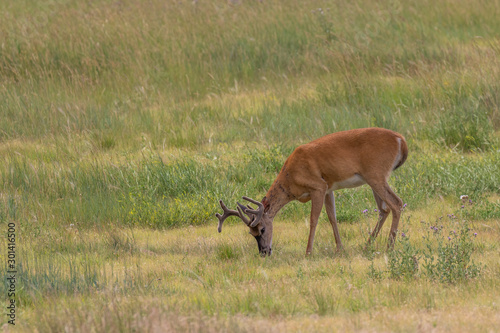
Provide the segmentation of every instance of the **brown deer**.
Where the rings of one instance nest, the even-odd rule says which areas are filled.
[[[237,210],[229,210],[220,199],[219,201],[224,213],[215,215],[219,219],[218,230],[220,232],[225,219],[230,216],[237,216],[250,228],[250,232],[257,240],[259,252],[262,256],[271,255],[273,228],[273,219],[282,207],[294,199],[304,203],[311,200],[310,231],[305,255],[312,253],[315,231],[323,203],[332,226],[338,252],[343,249],[337,226],[335,203],[333,190],[357,187],[366,183],[371,187],[379,212],[378,222],[368,240],[368,245],[375,239],[388,216],[392,211],[392,224],[388,241],[388,248],[393,247],[398,227],[403,202],[393,191],[387,182],[392,171],[401,166],[407,158],[408,152],[406,141],[402,135],[390,130],[379,128],[365,128],[345,131],[330,134],[296,148],[286,161],[274,182],[261,202],[246,197],[242,198],[254,204],[258,208],[238,203]]]

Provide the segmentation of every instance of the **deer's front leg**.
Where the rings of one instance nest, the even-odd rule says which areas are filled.
[[[311,206],[312,204],[310,219],[310,232],[306,251],[306,255],[310,255],[312,252],[313,245],[315,233],[316,228],[318,221],[323,205],[325,195],[324,191],[316,191],[311,194]]]
[[[343,245],[342,245],[338,229],[338,225],[336,217],[335,204],[335,200],[333,191],[329,190],[326,194],[325,199],[325,208],[333,230],[334,236],[336,242],[337,252],[342,252],[343,250]]]

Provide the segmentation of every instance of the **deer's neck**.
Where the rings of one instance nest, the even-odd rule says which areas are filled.
[[[293,198],[288,191],[287,187],[281,182],[277,178],[269,190],[266,195],[266,199],[269,204],[269,210],[267,214],[272,218],[281,210],[281,208],[291,201],[293,200]]]

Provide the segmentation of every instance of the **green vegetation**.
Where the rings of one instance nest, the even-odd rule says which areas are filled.
[[[25,0],[0,2],[0,224],[5,235],[9,223],[16,223],[17,331],[147,331],[269,331],[489,331],[499,326],[500,146],[500,3],[469,1],[227,1],[123,1]],[[369,187],[336,192],[337,212],[346,253],[337,254],[326,214],[322,215],[312,257],[304,257],[310,204],[291,203],[276,217],[272,258],[258,258],[256,244],[239,221],[228,220],[221,235],[216,230],[219,198],[232,205],[244,195],[261,199],[289,154],[298,145],[331,132],[374,125],[395,130],[406,136],[410,151],[408,161],[392,175],[391,184],[406,204],[395,250],[386,251],[387,225],[371,249],[363,249],[377,216]],[[0,261],[7,263],[7,238],[2,236]],[[0,291],[7,303],[8,283],[3,282]],[[459,196],[468,194],[470,201],[460,201]]]

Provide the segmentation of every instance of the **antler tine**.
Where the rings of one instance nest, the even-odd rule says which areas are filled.
[[[216,216],[219,220],[218,228],[218,232],[220,233],[222,228],[222,225],[226,218],[230,216],[237,216],[241,218],[241,216],[239,212],[234,210],[228,209],[225,205],[222,200],[219,200],[220,205],[224,212],[222,216],[218,213],[215,214]]]
[[[253,221],[248,220],[244,215],[242,209],[240,207],[246,208],[245,207],[238,203],[238,205],[237,209],[239,213],[239,216],[243,221],[246,225],[251,225],[249,224]]]
[[[249,213],[256,214],[262,209],[263,211],[263,204],[260,202],[245,196],[242,196],[243,199],[255,204],[259,207],[258,210],[254,210],[251,206],[247,205],[247,207],[251,209],[249,212],[247,208],[247,210]]]
[[[242,196],[243,199],[255,204],[258,206],[258,210],[251,209],[251,206],[246,206],[249,207],[242,210],[248,215],[249,214],[255,215],[249,226],[254,227],[258,224],[264,213],[264,206],[262,203],[245,196]],[[240,207],[245,207],[241,205]]]

